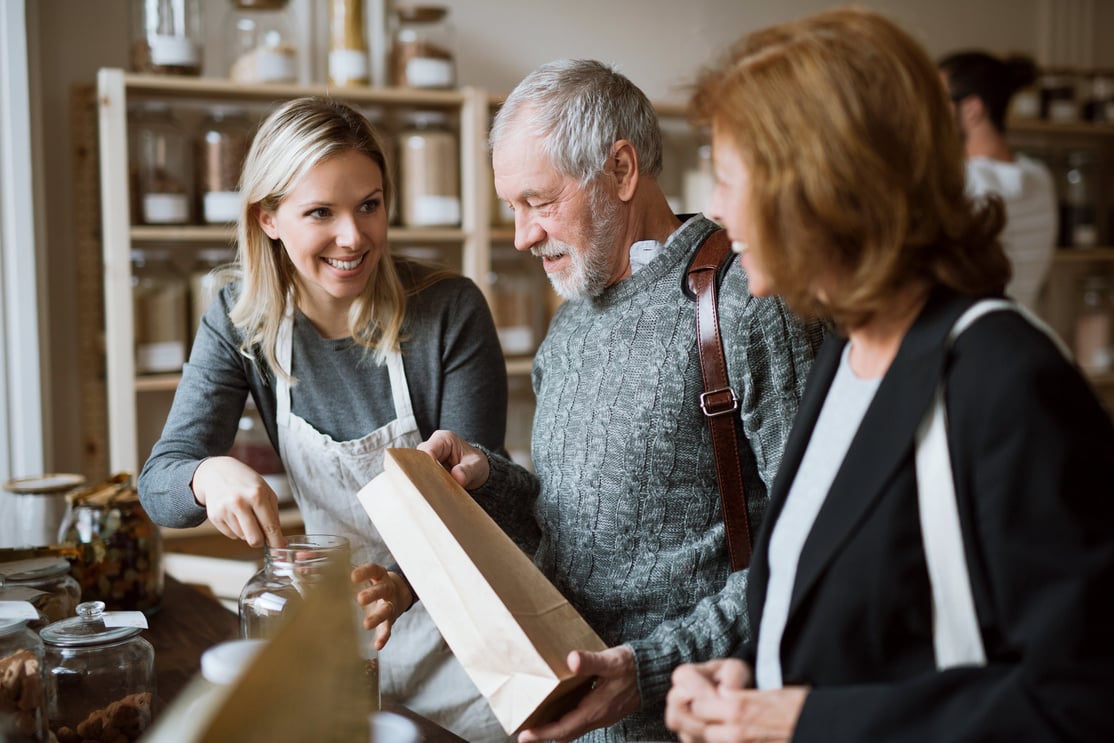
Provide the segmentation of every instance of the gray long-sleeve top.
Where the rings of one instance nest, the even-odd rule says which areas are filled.
[[[591,741],[667,740],[673,737],[664,727],[664,699],[674,666],[728,655],[750,635],[745,602],[746,571],[731,573],[708,425],[699,407],[702,379],[696,343],[695,303],[681,292],[685,270],[697,246],[716,225],[698,216],[687,221],[668,240],[662,253],[630,278],[610,287],[598,298],[566,302],[557,313],[534,363],[533,379],[537,400],[532,450],[537,477],[500,456],[490,453],[491,477],[473,496],[535,558],[535,562],[610,647],[623,643],[634,649],[642,708],[618,724],[584,737]],[[720,284],[719,315],[730,379],[739,396],[741,423],[746,442],[741,451],[752,533],[756,535],[812,359],[824,333],[818,323],[802,327],[777,299],[756,299],[748,293],[746,276],[736,260]]]
[[[229,452],[248,393],[253,397],[272,443],[278,448],[274,375],[264,362],[257,363],[239,352],[242,334],[227,317],[237,288],[235,284],[224,287],[204,315],[163,431],[139,477],[138,488],[143,506],[157,523],[175,527],[193,527],[205,520],[205,509],[196,503],[190,485],[195,469],[203,458]],[[409,297],[401,348],[415,416],[423,438],[439,428],[452,430],[501,451],[506,421],[507,389],[505,363],[488,305],[475,284],[467,278],[455,276],[437,281]],[[349,339],[324,339],[300,312],[295,312],[291,366],[299,382],[291,388],[292,411],[337,441],[357,439],[396,418],[386,368]],[[400,275],[405,277],[430,270],[400,261]]]

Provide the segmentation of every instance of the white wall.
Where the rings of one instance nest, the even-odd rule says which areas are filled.
[[[562,0],[441,0],[449,8],[457,39],[459,82],[505,93],[534,66],[558,57],[594,57],[617,65],[655,101],[684,102],[684,87],[700,68],[736,37],[753,29],[834,5],[823,0]],[[79,376],[74,362],[76,345],[75,318],[74,232],[70,116],[70,90],[74,84],[93,83],[96,67],[128,65],[129,0],[36,0],[28,4],[34,37],[28,40],[32,58],[38,61],[42,115],[38,128],[45,153],[45,204],[47,235],[41,259],[49,261],[50,355],[54,361],[46,388],[53,401],[53,469],[64,471],[80,468]],[[1094,3],[1095,65],[1114,66],[1114,45],[1107,42],[1114,30],[1114,3],[1110,0],[872,0],[861,4],[883,11],[908,28],[935,56],[960,47],[976,46],[998,51],[1039,52],[1041,10],[1049,3]],[[207,27],[214,30],[211,43],[220,44],[222,23],[230,0],[203,0]]]

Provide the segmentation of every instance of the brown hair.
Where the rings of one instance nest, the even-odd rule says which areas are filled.
[[[993,200],[976,207],[966,195],[962,146],[936,66],[921,47],[895,24],[872,12],[848,8],[826,12],[752,33],[735,44],[720,64],[701,73],[691,103],[692,116],[733,141],[751,174],[750,215],[757,244],[751,245],[775,290],[800,314],[829,316],[842,330],[859,326],[888,307],[909,288],[940,283],[966,295],[1001,293],[1010,275],[1009,263],[997,239],[1005,217],[1001,202]]]

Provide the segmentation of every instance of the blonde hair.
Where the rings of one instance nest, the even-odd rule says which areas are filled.
[[[276,357],[276,341],[288,299],[298,302],[297,272],[280,241],[271,239],[259,224],[259,212],[274,213],[290,192],[311,169],[328,159],[352,150],[368,156],[381,168],[384,194],[383,209],[389,210],[394,191],[382,141],[366,117],[342,102],[321,97],[303,97],[286,102],[264,120],[252,143],[240,177],[241,208],[237,233],[237,276],[241,290],[229,318],[244,333],[241,352],[254,358],[257,347],[275,374],[290,378],[279,366]],[[374,354],[381,364],[391,352],[398,350],[406,308],[406,293],[392,257],[385,251],[363,293],[352,302],[347,323],[353,339]]]
[[[1004,220],[1003,206],[996,199],[977,206],[966,196],[963,148],[937,68],[919,44],[893,23],[870,11],[845,7],[752,33],[735,44],[718,66],[701,72],[691,103],[693,119],[713,126],[737,147],[751,175],[750,214],[756,244],[750,245],[775,289],[799,314],[827,316],[843,329],[856,327],[885,310],[910,287],[941,284],[965,294],[1001,293],[1010,275],[1009,263],[997,238]]]

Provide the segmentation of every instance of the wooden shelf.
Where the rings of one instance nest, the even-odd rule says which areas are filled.
[[[1048,134],[1055,135],[1079,135],[1114,138],[1114,124],[1082,122],[1053,122],[1041,120],[1019,119],[1010,119],[1007,124],[1007,131],[1014,133]]]
[[[168,374],[138,375],[135,382],[135,388],[137,392],[171,392],[176,390],[181,378],[181,373],[166,373]]]
[[[507,371],[508,375],[523,375],[528,376],[531,374],[533,361],[532,357],[525,356],[521,357],[510,357],[506,359]]]
[[[1059,248],[1055,254],[1054,262],[1058,264],[1074,264],[1098,261],[1105,262],[1114,262],[1114,247],[1101,246],[1090,248]]]

